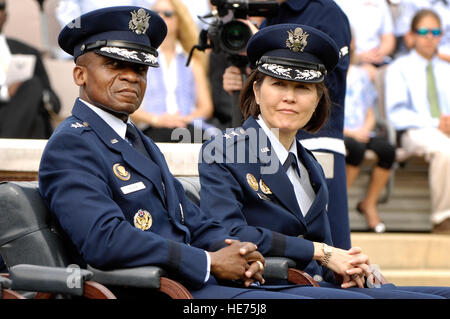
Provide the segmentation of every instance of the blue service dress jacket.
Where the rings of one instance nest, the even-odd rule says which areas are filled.
[[[298,204],[293,187],[278,158],[272,149],[268,137],[253,117],[249,117],[241,128],[232,129],[203,144],[199,162],[199,172],[201,184],[201,208],[230,230],[231,234],[242,240],[255,243],[263,256],[284,256],[295,260],[298,268],[307,272],[312,276],[319,275],[327,281],[334,282],[334,277],[331,271],[312,260],[314,249],[312,241],[323,242],[332,245],[330,226],[327,213],[328,193],[325,177],[322,168],[312,154],[297,141],[298,156],[302,161],[308,171],[311,184],[315,192],[315,198],[308,212],[303,215]]]
[[[121,268],[148,265],[156,265],[176,274],[178,279],[192,288],[202,287],[208,270],[205,250],[213,251],[226,246],[224,240],[231,237],[227,231],[217,223],[205,217],[201,210],[186,198],[182,185],[171,175],[162,153],[152,141],[139,132],[152,160],[139,152],[118,135],[109,125],[81,101],[77,99],[72,114],[57,128],[45,147],[39,168],[39,181],[40,191],[51,212],[56,216],[63,229],[74,243],[84,261],[96,268]]]

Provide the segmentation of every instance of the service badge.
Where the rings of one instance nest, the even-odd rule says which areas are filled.
[[[258,183],[256,179],[252,174],[248,173],[246,176],[247,181],[250,186],[254,191],[258,191],[259,188]]]
[[[124,181],[128,181],[129,180],[131,176],[124,166],[119,163],[117,163],[113,165],[113,171],[115,175],[115,176]]]
[[[135,214],[134,219],[134,225],[135,227],[144,231],[148,230],[152,225],[152,218],[151,214],[147,211],[142,209],[139,209],[137,213]]]
[[[272,194],[272,191],[271,190],[265,183],[261,178],[259,184],[261,190],[264,194],[268,195]]]

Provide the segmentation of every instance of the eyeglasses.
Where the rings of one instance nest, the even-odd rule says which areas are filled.
[[[435,37],[437,37],[441,35],[442,34],[442,30],[440,29],[431,29],[421,28],[415,31],[418,35],[425,36],[429,33],[430,33]]]
[[[170,18],[170,17],[174,16],[175,12],[170,10],[167,10],[157,11],[156,10],[153,12],[157,12],[156,13],[164,15],[166,18]]]

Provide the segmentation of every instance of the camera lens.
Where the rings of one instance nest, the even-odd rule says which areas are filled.
[[[243,22],[236,20],[232,20],[224,25],[221,34],[221,41],[227,51],[231,53],[239,53],[245,50],[247,43],[250,38],[252,34],[250,28]]]

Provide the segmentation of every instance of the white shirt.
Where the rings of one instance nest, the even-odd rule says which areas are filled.
[[[385,99],[386,113],[388,118],[397,129],[434,127],[438,127],[439,119],[431,117],[428,99],[427,100],[426,68],[428,61],[417,53],[414,49],[410,53],[395,60],[387,67],[385,82]],[[440,109],[442,114],[450,114],[450,91],[448,86],[450,82],[450,64],[436,57],[431,60],[433,67],[433,72],[436,80]]]
[[[392,17],[388,6],[385,0],[334,0],[346,14],[353,29],[355,39],[356,53],[360,53],[380,46],[382,35],[394,32]]]
[[[286,173],[294,188],[295,195],[303,216],[305,216],[309,210],[315,198],[315,193],[311,185],[308,172],[303,163],[299,160],[297,152],[297,147],[295,139],[290,148],[289,153],[285,148],[271,129],[266,124],[260,115],[256,121],[262,128],[269,139],[273,150],[282,164],[285,162],[290,152],[292,152],[295,156],[300,173],[300,177],[297,172],[291,164]]]
[[[122,120],[111,114],[87,102],[80,98],[80,100],[84,103],[93,111],[107,123],[120,137],[126,140],[125,135],[126,137],[127,124],[122,121]],[[208,281],[210,276],[210,272],[211,264],[210,257],[209,253],[205,251],[206,256],[207,260],[207,271],[204,282]],[[127,123],[132,123],[128,117]]]

